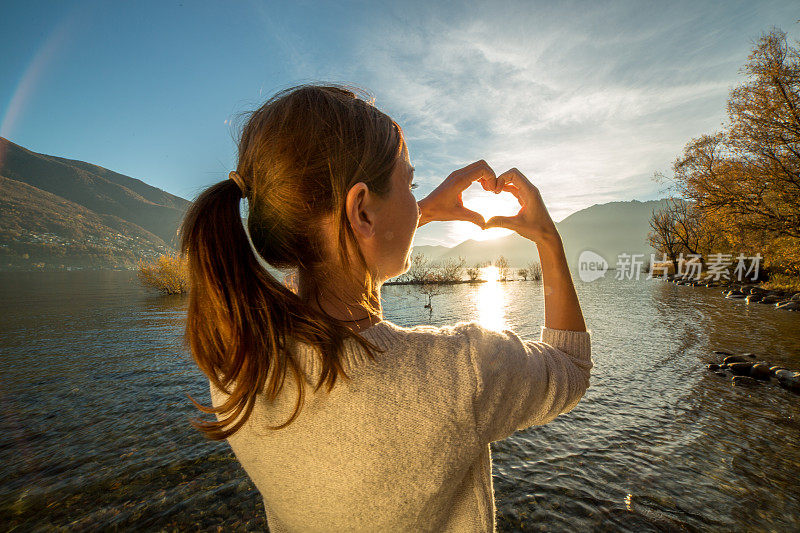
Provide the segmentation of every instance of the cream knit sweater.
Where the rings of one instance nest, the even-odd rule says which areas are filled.
[[[495,531],[495,510],[489,442],[504,439],[518,430],[546,423],[576,407],[589,385],[591,367],[590,333],[542,328],[541,341],[523,340],[510,330],[492,331],[474,321],[439,327],[429,326],[401,327],[385,319],[360,333],[385,351],[373,363],[352,339],[347,339],[343,365],[351,380],[339,379],[330,394],[324,386],[312,393],[320,368],[311,346],[298,342],[299,358],[308,375],[305,404],[298,418],[284,429],[270,430],[259,426],[283,423],[294,409],[297,387],[290,371],[275,405],[270,405],[260,397],[247,423],[227,441],[263,497],[269,527],[272,532],[391,531]],[[212,404],[220,405],[226,396],[211,385]]]

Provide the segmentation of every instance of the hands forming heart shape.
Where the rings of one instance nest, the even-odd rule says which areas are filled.
[[[425,198],[418,202],[421,213],[419,225],[433,221],[453,221],[458,220],[471,222],[484,229],[499,227],[510,229],[535,242],[542,242],[559,235],[538,190],[518,169],[513,168],[497,176],[491,167],[483,160],[479,160],[450,174],[440,185]],[[493,216],[487,221],[478,213],[463,207],[462,193],[475,181],[479,181],[484,190],[498,194],[505,191],[513,194],[522,206],[516,216]]]

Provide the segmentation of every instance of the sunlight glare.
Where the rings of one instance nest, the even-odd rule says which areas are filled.
[[[474,182],[462,194],[463,203],[465,207],[482,215],[486,221],[493,216],[515,216],[519,211],[520,205],[516,198],[510,193],[506,192],[495,194],[484,190],[478,182]],[[502,228],[491,228],[483,230],[474,224],[469,223],[463,227],[464,239],[472,239],[480,241],[493,239],[509,235],[514,231]]]
[[[495,266],[491,265],[492,266],[486,266],[481,269],[483,277],[488,283],[495,283],[499,278],[499,268]]]
[[[479,318],[479,322],[488,329],[499,331],[507,328],[504,297],[504,288],[498,280],[499,276],[499,269],[494,265],[481,268],[481,278],[486,280],[486,283],[482,283],[476,295]]]

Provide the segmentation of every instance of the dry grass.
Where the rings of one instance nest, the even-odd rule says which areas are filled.
[[[764,289],[773,290],[777,290],[789,292],[800,292],[800,278],[783,274],[773,274],[770,280],[761,284]]]
[[[187,292],[188,288],[188,264],[176,254],[160,255],[156,260],[147,261],[141,260],[137,262],[138,268],[138,278],[145,286],[154,288],[166,294],[181,294]]]

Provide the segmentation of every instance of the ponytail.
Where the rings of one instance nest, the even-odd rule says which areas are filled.
[[[188,397],[201,412],[218,415],[216,421],[191,420],[191,424],[212,440],[224,440],[240,429],[251,414],[258,394],[272,403],[282,389],[287,372],[291,371],[299,387],[294,411],[285,423],[268,428],[281,429],[296,419],[303,405],[305,382],[301,360],[293,352],[296,342],[311,346],[320,372],[314,391],[326,383],[329,392],[340,374],[348,380],[342,365],[346,339],[353,338],[371,360],[380,349],[349,328],[346,321],[328,315],[319,304],[320,295],[328,290],[326,276],[332,262],[366,289],[357,305],[373,315],[379,313],[380,290],[345,214],[344,199],[354,184],[363,181],[374,194],[384,197],[390,192],[392,171],[406,146],[399,124],[346,87],[306,85],[281,90],[248,116],[239,140],[236,170],[228,178],[204,190],[190,207],[180,228],[181,254],[187,256],[189,271],[189,300],[185,340],[195,362],[214,387],[228,395],[223,405],[207,407]],[[261,260],[278,269],[297,269],[305,284],[297,294],[278,280],[263,266]],[[336,242],[323,242],[319,225],[330,219]],[[240,199],[244,193],[248,200],[247,233],[240,217]],[[354,265],[349,254],[351,245],[357,251]]]
[[[181,254],[188,258],[190,282],[189,300],[184,341],[191,351],[194,361],[215,387],[229,395],[225,403],[217,407],[206,407],[187,395],[197,408],[206,413],[232,413],[227,419],[214,421],[190,420],[191,424],[212,440],[224,440],[241,428],[252,412],[257,394],[262,393],[272,402],[281,390],[287,370],[291,370],[298,384],[298,396],[293,413],[287,421],[270,429],[282,429],[297,417],[303,404],[304,388],[301,369],[289,350],[287,338],[292,337],[321,348],[322,371],[314,391],[326,381],[330,392],[339,373],[347,380],[339,355],[346,337],[353,337],[365,348],[369,357],[374,358],[372,351],[379,349],[345,326],[343,322],[311,308],[260,264],[250,245],[239,211],[242,192],[234,179],[225,179],[202,192],[189,209],[180,228]],[[242,414],[242,418],[230,428],[222,429]],[[233,383],[233,391],[227,388]]]

